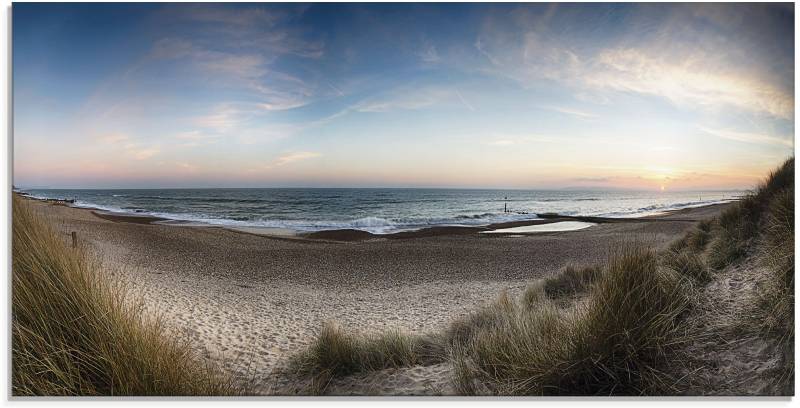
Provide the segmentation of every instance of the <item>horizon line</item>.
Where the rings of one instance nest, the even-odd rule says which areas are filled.
[[[41,190],[165,190],[239,190],[294,189],[311,189],[322,190],[326,189],[357,190],[480,190],[503,191],[562,191],[566,190],[579,191],[620,191],[643,192],[714,192],[749,191],[754,188],[719,188],[697,189],[674,189],[660,190],[656,188],[651,189],[615,187],[595,187],[569,186],[557,188],[532,187],[528,188],[478,187],[383,187],[379,186],[365,187],[312,187],[292,186],[270,187],[39,187],[14,187],[11,191]]]

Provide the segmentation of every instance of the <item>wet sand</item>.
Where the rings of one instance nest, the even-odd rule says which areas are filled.
[[[623,241],[640,241],[663,247],[693,225],[694,221],[717,214],[726,204],[678,211],[661,216],[605,222],[576,231],[523,234],[480,234],[486,227],[447,227],[381,236],[338,231],[308,236],[274,236],[214,227],[175,224],[163,225],[161,221],[101,214],[89,210],[30,200],[34,207],[69,239],[69,232],[76,231],[80,244],[89,246],[105,264],[113,279],[125,280],[134,292],[142,295],[147,309],[162,315],[173,335],[188,338],[208,357],[224,364],[225,369],[242,378],[256,381],[252,393],[274,393],[272,371],[309,343],[325,321],[333,321],[350,330],[377,331],[394,328],[418,334],[444,328],[448,322],[494,299],[504,290],[518,292],[530,283],[554,273],[568,263],[587,264],[603,261],[609,249]],[[444,367],[378,373],[397,387],[393,393],[427,394],[448,392]]]

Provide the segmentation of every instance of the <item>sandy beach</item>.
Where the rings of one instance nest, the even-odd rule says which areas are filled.
[[[397,328],[408,333],[425,333],[443,328],[447,323],[496,298],[504,290],[516,293],[536,280],[552,274],[568,264],[591,264],[604,259],[609,249],[623,241],[638,241],[663,246],[688,229],[698,220],[716,215],[726,204],[687,209],[647,218],[575,220],[594,222],[592,226],[575,231],[513,234],[481,234],[486,228],[443,228],[384,236],[352,231],[335,231],[306,236],[267,235],[216,227],[156,223],[144,217],[119,217],[55,203],[31,200],[35,208],[69,239],[71,231],[76,231],[79,244],[89,246],[114,276],[142,296],[147,310],[161,315],[173,335],[184,337],[240,380],[251,383],[250,393],[261,394],[289,392],[273,371],[312,340],[324,322],[335,322],[347,329],[364,332]],[[333,393],[445,394],[452,392],[445,365],[370,373],[370,377],[337,382],[328,389]]]

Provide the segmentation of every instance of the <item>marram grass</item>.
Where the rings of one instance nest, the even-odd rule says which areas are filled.
[[[160,323],[137,307],[135,299],[129,297],[121,286],[110,282],[108,275],[84,248],[74,248],[34,212],[24,200],[15,196],[13,200],[12,283],[12,391],[15,396],[167,396],[230,395],[239,393],[227,378],[217,373],[212,366],[202,362],[186,343],[166,336]]]

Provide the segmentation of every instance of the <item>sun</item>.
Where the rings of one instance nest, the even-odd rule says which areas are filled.
[[[660,185],[660,191],[663,192],[665,191],[665,185],[661,184],[663,185]]]

